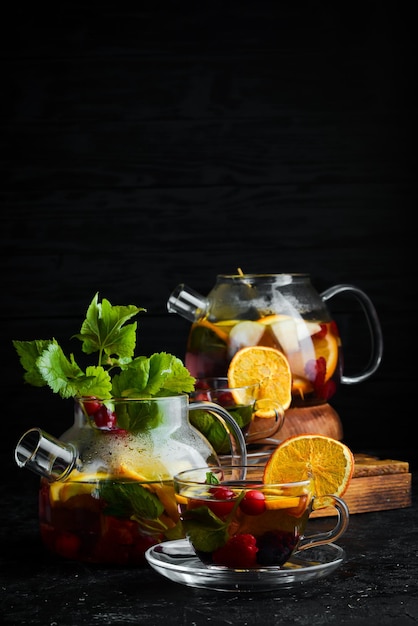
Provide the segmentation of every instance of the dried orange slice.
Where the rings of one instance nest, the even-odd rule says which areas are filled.
[[[285,411],[290,405],[291,399],[292,376],[289,363],[285,355],[276,349],[264,346],[253,346],[243,348],[236,352],[230,363],[228,370],[228,383],[231,388],[259,384],[259,399],[262,406],[262,411],[256,413],[261,417],[271,417],[274,410],[269,404],[269,400],[280,404]]]
[[[354,471],[354,455],[348,446],[340,441],[324,435],[308,434],[302,434],[290,437],[280,442],[266,463],[263,476],[264,483],[284,483],[305,480],[310,478],[313,488],[313,492],[316,497],[322,497],[326,495],[334,495],[341,496],[346,492]]]

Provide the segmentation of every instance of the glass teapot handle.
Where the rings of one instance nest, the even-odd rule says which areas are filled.
[[[375,373],[379,366],[382,358],[383,350],[383,338],[380,323],[374,305],[370,299],[361,289],[349,284],[338,284],[324,291],[320,295],[325,302],[338,294],[345,292],[351,293],[359,302],[365,314],[368,324],[371,340],[371,351],[369,363],[365,370],[361,374],[354,376],[341,376],[341,382],[344,384],[355,384],[365,380]]]
[[[232,465],[237,465],[241,467],[243,472],[247,462],[247,452],[245,439],[239,426],[235,419],[222,407],[216,403],[208,401],[199,401],[189,404],[189,411],[200,410],[204,410],[210,412],[223,426],[227,432],[230,440]],[[245,474],[240,477],[245,479]]]

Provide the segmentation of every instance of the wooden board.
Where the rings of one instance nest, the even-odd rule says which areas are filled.
[[[407,462],[390,459],[381,459],[355,453],[355,468],[352,480],[343,498],[349,507],[350,514],[410,507],[412,503],[411,498],[411,480],[412,476]],[[336,514],[332,507],[313,512],[311,517],[324,517]]]

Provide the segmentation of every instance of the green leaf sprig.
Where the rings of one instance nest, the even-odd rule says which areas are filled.
[[[27,341],[14,340],[13,345],[17,352],[25,372],[24,377],[25,382],[38,387],[48,386],[54,393],[58,393],[63,398],[92,396],[104,401],[119,398],[153,397],[192,392],[195,380],[179,358],[164,352],[152,354],[150,357],[142,356],[135,357],[137,322],[129,322],[136,314],[147,310],[134,305],[122,306],[113,306],[104,297],[100,303],[97,292],[88,307],[86,316],[79,333],[72,337],[82,341],[82,352],[88,355],[97,353],[97,363],[87,366],[84,371],[77,363],[72,353],[67,357],[56,339]]]

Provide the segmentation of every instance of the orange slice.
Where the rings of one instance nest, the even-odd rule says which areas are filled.
[[[348,446],[341,442],[328,436],[311,434],[303,434],[289,437],[281,442],[275,449],[265,465],[263,479],[264,483],[284,483],[311,479],[314,495],[319,498],[328,495],[334,495],[341,496],[346,492],[354,471],[354,455]],[[326,498],[320,505],[326,505]]]
[[[218,326],[220,325],[216,325],[210,322],[206,319],[203,319],[198,322],[198,326],[203,326],[210,329],[212,331],[224,342],[227,343],[228,339],[228,333],[223,330]]]
[[[286,509],[287,513],[295,517],[301,517],[306,510],[309,504],[311,499],[308,494],[304,494],[299,496],[285,496],[279,499],[271,500],[266,499],[266,508],[270,510]]]
[[[296,496],[281,496],[283,497],[269,498],[265,499],[265,505],[267,509],[272,510],[284,509],[295,508],[299,506],[300,497]]]
[[[262,317],[257,320],[260,323],[265,325],[269,325],[273,323],[282,321],[287,319],[291,319],[290,316],[283,314],[269,314],[269,315]]]
[[[263,410],[256,413],[260,417],[274,417],[274,408],[269,402],[279,403],[284,411],[289,407],[292,399],[291,395],[292,377],[288,360],[282,352],[266,346],[254,346],[243,348],[236,353],[230,363],[228,370],[228,383],[231,388],[259,384],[259,399]]]
[[[158,479],[150,480],[143,474],[131,468],[125,463],[121,463],[120,468],[122,475],[139,482],[143,487],[156,494],[164,506],[166,511],[170,518],[176,521],[178,518],[178,513],[174,495],[174,490],[167,478],[158,482]]]
[[[313,338],[313,344],[316,358],[324,357],[326,364],[326,369],[325,382],[334,374],[338,360],[338,342],[335,336],[328,332],[323,338],[317,339]]]
[[[311,382],[305,378],[299,377],[297,376],[293,376],[292,393],[299,396],[303,399],[305,395],[313,390],[313,387]]]

